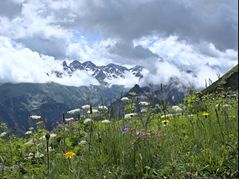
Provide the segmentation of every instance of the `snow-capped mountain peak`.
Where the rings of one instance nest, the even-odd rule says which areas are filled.
[[[139,79],[140,79],[144,76],[141,73],[144,67],[140,66],[136,66],[132,68],[129,69],[123,66],[111,63],[105,66],[98,66],[93,63],[94,62],[88,61],[82,63],[76,60],[72,61],[74,62],[69,63],[69,66],[65,60],[62,64],[62,70],[60,71],[52,71],[51,74],[55,75],[55,76],[60,78],[64,78],[64,75],[72,76],[77,71],[85,71],[94,77],[100,82],[108,83],[112,80],[117,79],[121,79],[119,78],[125,79],[129,73],[138,78]]]

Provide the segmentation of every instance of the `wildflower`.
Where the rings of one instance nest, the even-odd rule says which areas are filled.
[[[65,121],[68,122],[73,121],[75,119],[72,117],[70,118],[66,118]]]
[[[30,140],[23,145],[27,146],[32,146],[34,143],[32,138],[31,140]]]
[[[80,113],[80,109],[78,108],[79,109],[74,109],[67,112],[67,114],[74,115]]]
[[[161,122],[165,127],[169,122],[169,120],[165,120],[161,121]]]
[[[32,159],[34,155],[33,153],[29,153],[27,159]]]
[[[172,106],[172,110],[176,112],[182,112],[182,108],[181,108],[178,106]]]
[[[79,145],[83,145],[87,144],[87,141],[83,140],[79,142]]]
[[[25,132],[25,135],[28,135],[32,134],[32,131],[29,131]]]
[[[210,115],[209,114],[208,112],[203,112],[202,115],[203,116],[206,118]]]
[[[74,152],[70,151],[65,153],[65,158],[68,159],[69,159],[76,155]]]
[[[35,158],[40,158],[44,157],[44,154],[42,154],[38,152],[35,153]]]
[[[31,115],[30,118],[34,120],[38,120],[41,119],[41,116],[35,115]]]
[[[85,110],[86,110],[90,109],[90,105],[83,105],[81,108]]]
[[[98,109],[101,110],[107,110],[109,109],[105,106],[99,106]]]
[[[86,118],[83,123],[86,124],[92,122],[92,119],[88,118]]]
[[[141,113],[146,113],[148,110],[146,108],[142,108],[144,109],[141,109]]]
[[[100,122],[105,123],[110,123],[110,121],[108,120],[103,120]]]
[[[125,114],[124,118],[125,116],[125,119],[131,119],[132,117],[137,115],[137,113],[127,113],[129,114]]]
[[[222,106],[225,110],[226,109],[230,108],[231,105],[227,104],[225,104]]]
[[[121,130],[123,133],[128,131],[129,129],[128,125],[124,125],[126,126],[123,126]]]
[[[134,96],[136,96],[136,93],[134,92],[129,92],[129,95]]]
[[[129,101],[129,98],[127,97],[122,97],[121,100],[122,101],[124,102]]]
[[[93,114],[100,112],[96,109],[92,109],[92,112]],[[89,109],[87,112],[89,115],[91,112]]]
[[[0,137],[3,137],[7,135],[7,132],[2,132],[0,135]]]
[[[15,166],[18,168],[20,168],[24,166],[20,163],[17,163]]]
[[[51,133],[50,136],[50,138],[55,138],[57,135],[53,133]]]
[[[173,114],[165,114],[167,115],[163,115],[162,114],[161,119],[169,118],[173,117]]]
[[[35,129],[32,127],[30,127],[29,130],[32,131]]]
[[[4,169],[6,166],[4,163],[0,163],[0,169]]]
[[[147,102],[143,101],[138,103],[142,106],[148,106],[150,104]]]

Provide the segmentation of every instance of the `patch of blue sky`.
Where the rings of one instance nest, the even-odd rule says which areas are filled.
[[[98,31],[91,32],[82,30],[81,31],[73,32],[73,37],[72,35],[71,41],[74,43],[80,42],[82,40],[86,40],[90,46],[91,45],[92,45],[102,40],[102,36],[100,32]]]

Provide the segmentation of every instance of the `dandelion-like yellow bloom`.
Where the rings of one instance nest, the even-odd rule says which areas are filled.
[[[169,120],[164,120],[160,122],[164,125],[167,125],[169,122]]]
[[[202,115],[203,116],[206,118],[210,115],[209,114],[208,112],[203,112]]]
[[[70,151],[65,153],[65,158],[68,159],[69,159],[76,155],[74,152]]]

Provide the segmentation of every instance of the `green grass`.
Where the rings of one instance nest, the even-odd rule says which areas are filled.
[[[99,121],[94,121],[91,123],[83,124],[84,117],[77,121],[66,124],[61,124],[53,131],[57,136],[54,138],[50,138],[50,147],[55,151],[46,152],[46,139],[39,139],[48,132],[42,127],[35,129],[32,135],[28,137],[16,137],[11,134],[0,138],[0,178],[60,178],[64,179],[81,178],[177,178],[238,178],[238,105],[237,94],[233,93],[222,93],[216,96],[212,94],[199,99],[196,94],[194,97],[188,97],[183,105],[184,110],[179,116],[168,118],[169,122],[166,126],[162,124],[161,114],[155,114],[151,113],[152,110],[150,106],[147,114],[140,114],[132,119],[116,121],[104,124]],[[65,153],[72,150],[76,155],[69,159],[65,159]],[[40,158],[35,157],[37,152],[44,154],[44,157]],[[122,127],[128,125],[128,130],[122,133]],[[209,112],[208,118],[202,115],[203,112]],[[33,144],[29,145],[24,144],[30,140],[33,140]],[[29,153],[33,153],[33,157],[29,159]],[[81,141],[86,141],[86,144],[81,144]],[[49,156],[49,169],[48,166],[48,154]],[[19,164],[22,166],[15,166]]]

